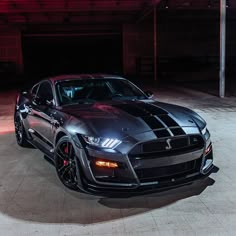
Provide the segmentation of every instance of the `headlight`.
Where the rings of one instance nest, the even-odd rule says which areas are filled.
[[[120,140],[112,138],[108,138],[94,137],[90,136],[82,135],[83,138],[86,143],[92,146],[94,146],[104,148],[113,149],[118,146],[121,142]]]

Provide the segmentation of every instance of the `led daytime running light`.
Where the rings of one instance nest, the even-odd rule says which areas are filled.
[[[106,140],[102,143],[102,147],[108,148],[112,148],[112,147],[116,146],[121,143],[119,140],[115,139],[110,139],[109,138],[105,139]]]
[[[121,142],[121,141],[117,139],[107,138],[103,138],[88,136],[83,136],[82,134],[82,136],[86,143],[88,143],[90,145],[99,147],[104,148],[112,149],[119,145]]]

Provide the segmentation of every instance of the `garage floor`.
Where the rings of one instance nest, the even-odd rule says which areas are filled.
[[[173,190],[148,195],[129,198],[108,198],[83,194],[68,190],[59,182],[54,169],[43,157],[42,153],[35,149],[22,149],[16,145],[13,129],[12,113],[14,108],[14,92],[0,93],[0,231],[0,235],[76,235],[80,236],[91,235],[117,236],[122,235],[144,235],[148,236],[157,235],[179,236],[190,235],[236,235],[236,176],[236,98],[228,98],[222,99],[202,93],[184,89],[170,88],[155,91],[158,100],[185,105],[196,110],[207,120],[214,146],[215,164],[219,169],[218,173],[214,173],[207,180]]]

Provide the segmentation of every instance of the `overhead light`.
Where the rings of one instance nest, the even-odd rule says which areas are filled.
[[[169,8],[168,1],[169,0],[166,0],[165,3],[165,8],[168,9]]]

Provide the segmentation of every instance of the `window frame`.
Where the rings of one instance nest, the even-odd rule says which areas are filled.
[[[52,82],[48,80],[45,80],[41,81],[32,87],[31,91],[32,93],[32,91],[34,88],[34,87],[38,86],[36,94],[33,95],[33,101],[35,101],[35,98],[38,97],[39,92],[40,88],[42,85],[42,84],[47,83],[48,83],[51,89],[52,95],[52,99],[49,101],[52,101],[54,107],[55,105],[56,107],[56,98],[52,83],[50,83]],[[48,101],[50,100],[45,99]]]
[[[62,83],[60,82],[72,81],[76,80],[75,81],[89,80],[91,79],[73,78],[74,79],[58,80],[54,83],[55,95],[56,99],[58,99],[57,102],[58,106],[66,106],[71,104],[63,104],[60,99],[60,96],[58,90],[58,84]],[[136,88],[144,97],[144,99],[148,99],[148,98],[144,91],[136,85],[130,81],[124,78],[119,78],[108,77],[104,78],[98,78],[93,80],[118,80],[123,81],[128,84],[132,87],[132,86]],[[109,88],[110,90],[110,85],[107,85]]]
[[[30,92],[32,96],[33,97],[37,96],[38,90],[40,86],[40,83],[35,84],[31,89]],[[35,87],[37,87],[36,92],[37,93],[33,93],[33,91]]]

